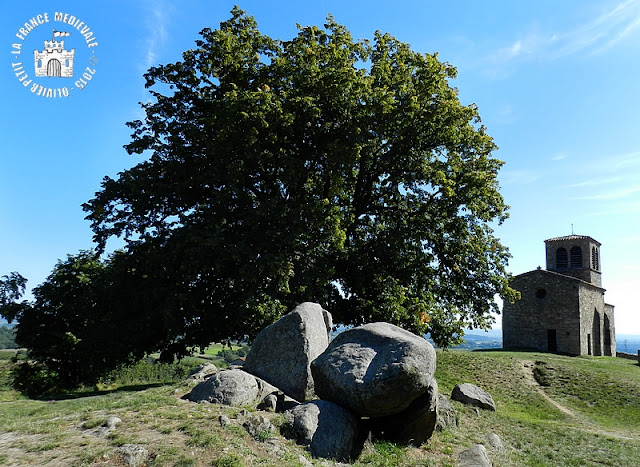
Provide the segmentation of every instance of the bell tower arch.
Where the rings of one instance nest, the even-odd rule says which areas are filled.
[[[598,287],[602,287],[600,260],[600,248],[601,244],[589,236],[575,235],[568,235],[570,236],[558,237],[545,240],[546,252],[546,269],[555,272],[574,277],[582,280]]]

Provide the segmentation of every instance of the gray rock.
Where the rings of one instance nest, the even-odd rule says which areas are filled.
[[[203,363],[190,372],[185,382],[190,385],[198,384],[204,381],[214,374],[218,372],[217,368],[214,364],[210,363]]]
[[[469,383],[461,383],[454,387],[451,395],[451,399],[466,404],[492,411],[496,411],[496,406],[490,394],[477,386]]]
[[[276,394],[268,394],[257,407],[257,409],[266,411],[275,412],[277,408],[278,398]]]
[[[104,438],[110,435],[116,428],[118,424],[122,421],[119,417],[114,416],[110,416],[105,419],[102,425],[96,428],[88,429],[87,432],[89,434],[97,437]],[[84,422],[81,426],[81,428],[86,429],[86,425]]]
[[[480,444],[477,444],[460,453],[458,457],[458,467],[491,467],[491,462],[487,454],[486,450],[484,446]]]
[[[397,414],[384,417],[369,419],[369,428],[372,434],[375,438],[388,440],[404,444],[410,444],[415,446],[419,446],[428,440],[432,435],[436,427],[439,396],[437,383],[434,379],[426,393],[416,399],[403,411]]]
[[[260,393],[260,389],[255,377],[239,369],[232,369],[219,372],[200,384],[196,385],[188,395],[188,400],[195,402],[203,401],[238,407],[246,405],[251,405],[255,403],[259,397]]]
[[[331,315],[318,304],[306,302],[297,306],[294,310],[263,330],[257,335],[247,356],[243,369],[248,372],[261,378],[275,386],[294,399],[300,401],[310,399],[314,393],[313,381],[309,367],[310,362],[323,352],[326,348],[330,339]]]
[[[270,437],[275,430],[274,426],[267,417],[260,415],[248,415],[244,417],[242,425],[252,438],[264,441]]]
[[[107,428],[107,429],[111,430],[115,429],[118,424],[122,422],[122,421],[119,417],[113,416],[109,416],[105,421],[103,425],[103,427]]]
[[[143,447],[136,445],[130,444],[126,444],[119,447],[115,450],[116,454],[122,457],[124,464],[128,467],[140,467],[145,465],[149,458],[149,453],[147,449]]]
[[[457,412],[451,404],[446,396],[440,393],[437,407],[437,411],[436,430],[441,431],[457,426]]]
[[[360,419],[353,413],[331,402],[320,400],[315,400],[297,406],[288,412],[293,416],[293,434],[298,444],[306,446],[314,457],[333,459],[341,462],[355,459],[361,451],[363,444],[361,425]]]
[[[364,417],[381,417],[396,414],[403,411],[416,399],[424,394],[431,385],[436,363],[436,356],[432,345],[422,337],[418,336],[389,323],[371,323],[341,333],[331,342],[326,351],[312,362],[311,367],[317,395],[321,398],[341,405]]]
[[[230,418],[226,415],[223,414],[218,417],[218,421],[221,427],[223,427],[223,428],[229,425],[231,422]]]
[[[500,436],[493,432],[485,435],[485,443],[487,447],[491,450],[500,452],[504,450],[504,446]]]

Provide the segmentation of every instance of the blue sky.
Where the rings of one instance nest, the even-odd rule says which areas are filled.
[[[296,25],[322,24],[329,13],[349,28],[355,38],[371,38],[375,29],[388,32],[422,52],[439,52],[439,58],[459,68],[455,82],[462,104],[476,103],[488,131],[500,148],[494,155],[506,163],[500,174],[501,187],[512,217],[495,231],[513,255],[509,269],[515,275],[544,265],[544,239],[573,233],[591,236],[602,243],[601,258],[606,301],[616,306],[616,332],[640,334],[640,306],[636,295],[640,289],[640,60],[640,0],[538,0],[534,2],[494,1],[347,1],[283,2],[203,0],[163,1],[51,1],[9,2],[0,19],[0,48],[4,49],[0,78],[3,102],[0,118],[0,275],[16,270],[28,278],[30,287],[42,282],[60,257],[92,247],[91,232],[80,205],[91,198],[105,175],[113,175],[141,161],[121,148],[131,138],[125,122],[142,117],[138,102],[148,100],[142,75],[149,66],[179,60],[183,51],[193,47],[202,27],[216,28],[236,3],[255,17],[262,32],[286,40],[296,34]],[[73,32],[63,40],[77,51],[74,78],[35,78],[32,51],[51,39],[53,29]],[[47,84],[71,88],[68,97],[44,97],[30,91],[33,83]],[[55,12],[67,13],[85,24],[77,27],[54,21]],[[37,14],[44,20],[21,40],[15,36]],[[90,73],[82,90],[82,73]],[[16,53],[15,43],[21,43],[20,54]]]

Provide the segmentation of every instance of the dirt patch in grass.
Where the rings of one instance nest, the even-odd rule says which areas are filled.
[[[519,363],[526,383],[539,393],[542,398],[563,413],[571,417],[575,418],[577,417],[575,413],[566,407],[550,397],[549,397],[541,386],[540,381],[541,377],[536,378],[535,369],[540,367],[540,363],[525,360],[521,360]],[[549,386],[548,382],[544,385]]]

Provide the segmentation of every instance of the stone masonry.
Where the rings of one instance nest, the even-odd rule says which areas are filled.
[[[521,299],[513,304],[505,303],[503,310],[503,347],[528,349],[573,355],[616,355],[614,316],[614,307],[604,302],[605,289],[601,288],[600,244],[589,236],[572,235],[545,240],[547,270],[540,268],[515,276],[510,285],[521,293]]]

